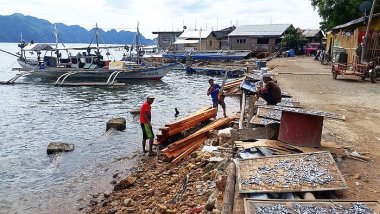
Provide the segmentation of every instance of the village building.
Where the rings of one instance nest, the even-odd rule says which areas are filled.
[[[151,33],[156,34],[157,34],[157,48],[160,50],[164,50],[168,49],[183,32],[184,31],[156,31]]]
[[[213,50],[217,50],[218,48],[218,43],[216,37],[212,35],[212,31],[203,31],[187,30],[189,31],[184,31],[177,39],[173,44],[175,46],[169,50],[182,51],[192,51]]]
[[[322,43],[325,38],[325,36],[322,30],[320,29],[302,29],[301,32],[302,32],[302,36],[306,38],[308,41],[308,43]]]
[[[216,31],[204,31],[200,30],[198,31],[192,30],[184,31],[177,39],[173,44],[173,48],[170,50],[187,51],[202,51],[223,50],[227,50],[229,46],[228,45],[228,34],[232,32],[236,28],[233,26],[231,27]]]
[[[361,18],[353,20],[347,23],[334,27],[332,31],[327,33],[327,50],[330,56],[336,56],[336,53],[342,52],[346,53],[347,57],[347,62],[348,64],[361,62],[360,61],[361,48],[359,46],[362,42],[366,32],[367,24],[368,17],[361,17]],[[380,23],[380,13],[377,14],[374,14],[369,30],[368,42],[366,47],[365,58],[369,60],[375,60],[380,54],[379,47],[374,46],[379,43]]]
[[[255,53],[264,52],[271,52],[275,50],[280,42],[282,37],[284,36],[285,32],[292,24],[267,24],[265,25],[243,25],[239,26],[233,31],[228,35],[229,39],[229,46],[230,50],[250,50]]]

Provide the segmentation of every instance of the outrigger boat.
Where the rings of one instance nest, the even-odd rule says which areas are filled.
[[[5,83],[12,84],[19,78],[25,76],[32,78],[39,78],[43,80],[55,80],[55,85],[70,85],[69,83],[64,83],[67,79],[78,83],[72,85],[81,85],[76,81],[85,81],[83,85],[91,85],[90,82],[94,82],[94,85],[113,85],[130,80],[137,79],[159,80],[165,76],[178,63],[162,64],[152,64],[144,63],[140,57],[141,45],[139,42],[140,34],[137,26],[136,44],[135,48],[137,55],[135,61],[118,61],[104,60],[100,53],[101,47],[99,47],[99,31],[97,25],[95,31],[96,47],[91,47],[91,43],[88,47],[76,48],[58,48],[58,32],[56,28],[54,32],[56,40],[56,48],[46,44],[34,44],[28,45],[24,43],[19,44],[21,51],[18,61],[22,68],[15,68],[11,70],[18,70],[20,73]],[[37,53],[37,59],[31,59],[26,57],[26,52],[33,52]],[[128,52],[129,46],[113,46],[111,47],[106,47],[107,51],[110,48],[125,48]],[[65,51],[69,54],[67,58],[62,57],[61,51]],[[74,50],[79,51],[84,51],[72,56],[70,52]],[[42,57],[41,56],[43,50],[47,53]]]

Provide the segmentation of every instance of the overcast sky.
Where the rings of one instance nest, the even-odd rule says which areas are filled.
[[[113,28],[119,30],[123,29],[131,31],[136,31],[137,22],[140,22],[140,30],[145,37],[150,38],[155,38],[151,31],[176,30],[181,30],[184,24],[188,29],[199,28],[210,30],[220,29],[231,25],[260,24],[292,24],[296,27],[305,28],[319,28],[320,19],[316,11],[314,11],[309,0],[85,0],[62,0],[58,1],[54,0],[0,0],[0,15],[9,15],[15,13],[20,13],[37,17],[55,23],[59,22],[69,25],[79,25],[87,29],[91,29],[97,22],[99,27],[107,30]]]

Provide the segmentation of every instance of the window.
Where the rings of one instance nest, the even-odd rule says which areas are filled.
[[[246,43],[246,39],[237,39],[237,43],[244,44],[242,43]]]
[[[211,48],[212,44],[212,40],[209,41],[209,45]]]
[[[170,36],[162,36],[162,42],[165,43],[170,43]]]
[[[269,38],[258,38],[257,40],[257,44],[269,44]]]

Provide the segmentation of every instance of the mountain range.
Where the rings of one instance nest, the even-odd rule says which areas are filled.
[[[51,43],[55,42],[54,35],[54,24],[58,30],[58,34],[59,42],[68,43],[90,43],[94,36],[94,29],[89,30],[77,25],[71,25],[69,26],[62,23],[50,23],[49,21],[31,16],[26,16],[18,13],[6,16],[0,16],[0,24],[1,28],[0,37],[0,42],[20,42],[20,36],[22,32],[23,41],[28,42],[32,41],[40,43]],[[125,30],[117,31],[114,29],[106,31],[99,29],[101,38],[99,42],[107,44],[131,44],[135,41],[136,32],[124,31]],[[154,40],[148,39],[141,35],[141,43],[144,45],[149,45],[154,44]]]

